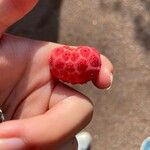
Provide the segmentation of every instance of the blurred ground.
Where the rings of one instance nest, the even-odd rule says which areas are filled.
[[[150,0],[72,0],[74,1],[66,0],[40,0],[39,5],[24,19],[8,30],[9,32],[24,36],[43,40],[56,41],[67,44],[74,45],[88,45],[96,47],[100,49],[102,53],[109,57],[114,65],[115,70],[114,83],[110,91],[101,91],[97,89],[90,83],[82,87],[78,86],[74,87],[83,92],[91,98],[95,106],[95,111],[93,120],[87,129],[92,135],[94,140],[92,146],[92,150],[139,150],[142,141],[148,136],[150,136]]]

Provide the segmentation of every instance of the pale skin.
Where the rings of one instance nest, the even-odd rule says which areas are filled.
[[[6,115],[7,122],[0,124],[0,147],[4,150],[9,150],[11,149],[8,144],[4,144],[7,139],[18,138],[20,139],[25,143],[18,148],[27,150],[31,149],[40,150],[46,150],[50,149],[55,150],[77,150],[77,144],[74,136],[88,124],[91,120],[93,112],[93,105],[87,97],[62,83],[54,80],[50,72],[48,58],[53,48],[60,46],[60,44],[52,43],[51,42],[37,41],[11,35],[5,34],[5,30],[12,24],[21,18],[33,8],[36,4],[38,0],[0,0],[0,34],[1,38],[0,43],[0,107]],[[96,87],[103,89],[111,86],[111,80],[113,69],[112,65],[106,57],[102,55],[101,57],[102,63],[101,70],[97,79],[94,83]]]

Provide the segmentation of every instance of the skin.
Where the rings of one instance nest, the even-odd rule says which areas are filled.
[[[9,26],[21,18],[33,8],[36,4],[38,0],[0,0],[0,38],[1,36],[0,45],[0,107],[5,114],[8,121],[0,124],[0,140],[14,138],[21,138],[24,142],[24,146],[20,149],[30,150],[28,149],[43,150],[51,149],[54,150],[77,150],[77,143],[74,136],[88,124],[91,120],[93,112],[93,105],[87,97],[67,86],[55,80],[51,75],[49,68],[48,58],[53,48],[61,45],[59,44],[49,42],[39,41],[18,37],[4,33]],[[103,55],[101,56],[102,62],[102,66],[98,78],[93,82],[97,87],[102,89],[110,87],[113,68],[111,62]],[[8,144],[2,147],[0,143],[1,150],[9,149]]]

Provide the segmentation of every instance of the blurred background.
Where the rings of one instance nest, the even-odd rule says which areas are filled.
[[[84,93],[91,98],[94,104],[95,108],[94,116],[92,121],[86,129],[88,131],[92,134],[93,138],[92,150],[139,150],[142,142],[146,137],[150,136],[150,0],[40,0],[39,4],[25,18],[18,22],[7,31],[9,32],[18,35],[40,40],[52,41],[72,45],[87,45],[96,47],[112,61],[115,71],[114,82],[112,88],[109,90],[99,90],[90,83],[84,86],[75,86],[75,88]]]

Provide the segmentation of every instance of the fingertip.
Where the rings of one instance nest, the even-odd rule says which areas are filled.
[[[98,88],[103,89],[107,89],[111,87],[112,85],[113,80],[113,76],[112,73],[108,72],[107,69],[105,71],[101,71],[95,80],[92,81],[94,85]]]
[[[108,72],[113,74],[114,69],[112,63],[111,62],[106,56],[102,55],[101,56],[101,60],[102,66],[100,67],[105,68],[109,71]]]
[[[103,89],[110,89],[112,85],[113,79],[113,66],[111,62],[110,62],[108,58],[102,55],[101,56],[101,69],[97,77],[97,78],[92,81],[94,85],[98,88]]]

